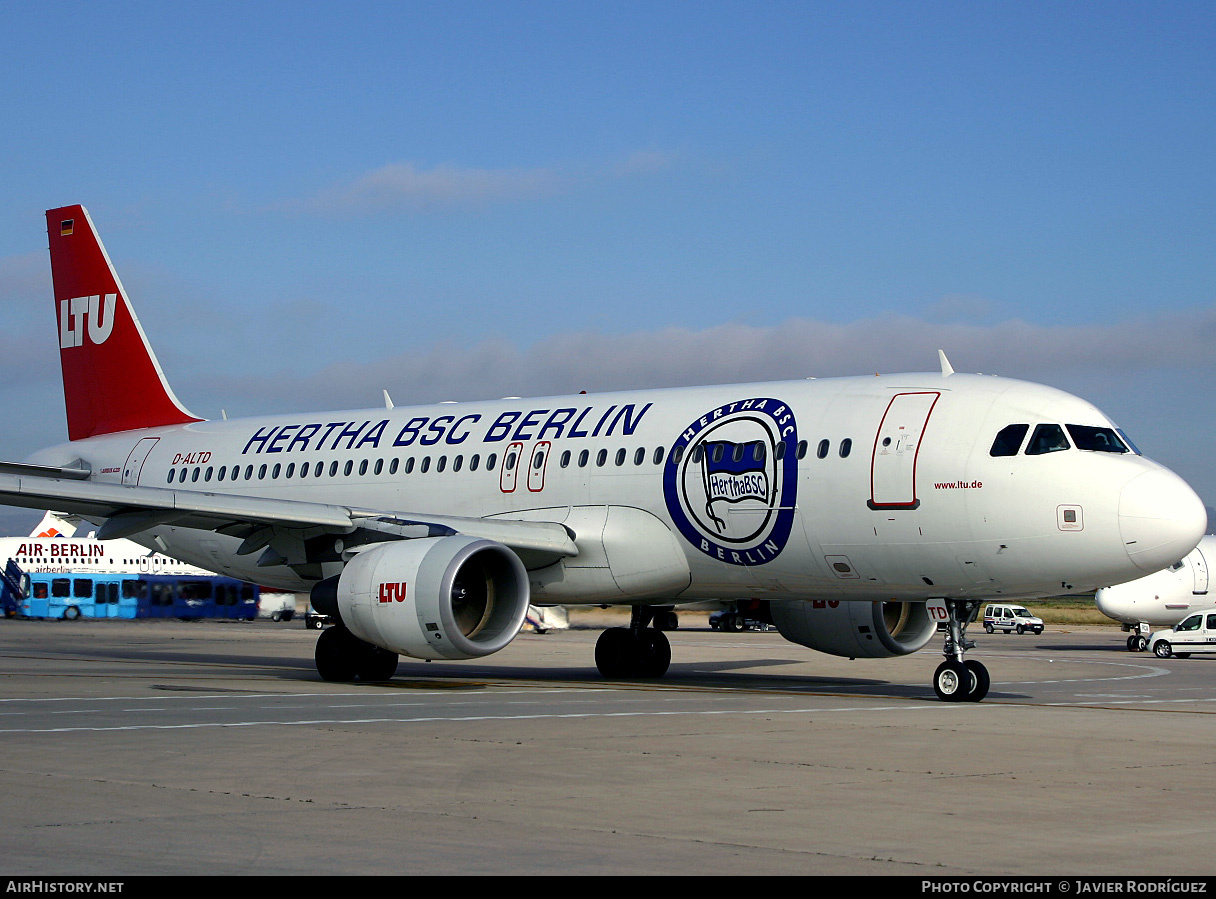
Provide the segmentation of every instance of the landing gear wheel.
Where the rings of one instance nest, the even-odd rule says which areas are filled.
[[[661,678],[669,668],[671,657],[670,643],[667,637],[661,630],[647,629],[642,632],[637,642],[639,653],[639,676],[646,678]]]
[[[1148,644],[1148,638],[1143,636],[1137,637],[1136,651],[1143,652],[1147,650]]]
[[[339,625],[323,631],[318,639],[314,655],[317,671],[324,680],[331,682],[376,682],[388,680],[394,675],[399,661],[398,655],[357,638],[346,627]]]
[[[1170,658],[1173,654],[1172,646],[1167,640],[1159,640],[1154,647],[1154,653],[1157,657],[1165,659]]]
[[[381,682],[391,680],[395,673],[399,662],[399,655],[377,646],[366,644],[367,648],[361,653],[362,657],[357,666],[357,679],[362,682]]]
[[[669,640],[663,632],[652,628],[633,628],[617,627],[605,630],[597,641],[595,652],[596,665],[602,676],[610,679],[641,678],[659,678],[665,674],[670,664],[671,652]]]
[[[967,698],[972,682],[972,675],[964,663],[953,660],[947,660],[940,664],[935,673],[933,685],[936,694],[942,701],[961,701]]]
[[[985,698],[989,690],[991,682],[989,672],[982,663],[972,660],[967,660],[963,663],[971,677],[970,689],[965,697],[966,701],[978,702]]]
[[[633,640],[629,628],[615,627],[605,630],[598,638],[595,649],[595,664],[603,677],[611,679],[628,677]]]
[[[357,641],[344,626],[336,626],[322,632],[318,639],[314,654],[316,668],[323,680],[331,682],[344,682],[355,681],[357,674]]]

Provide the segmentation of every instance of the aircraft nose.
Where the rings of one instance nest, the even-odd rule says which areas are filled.
[[[1119,511],[1120,530],[1128,555],[1137,567],[1147,572],[1158,571],[1185,557],[1198,543],[1203,536],[1207,525],[1206,511],[1201,500],[1183,480],[1168,470],[1157,469],[1137,475],[1123,487],[1120,498]]]

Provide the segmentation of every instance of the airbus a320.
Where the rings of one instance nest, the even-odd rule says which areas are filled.
[[[69,440],[0,468],[0,503],[69,511],[98,524],[100,540],[128,536],[201,567],[281,589],[310,592],[314,607],[340,622],[320,635],[316,668],[326,680],[384,680],[394,675],[400,657],[471,660],[503,649],[518,633],[530,602],[538,605],[615,604],[632,607],[630,626],[605,630],[596,644],[595,663],[605,678],[660,678],[671,663],[670,643],[654,616],[704,599],[764,601],[781,635],[801,646],[847,658],[900,656],[924,648],[944,624],[943,656],[932,683],[941,700],[980,701],[992,682],[966,634],[982,602],[1084,591],[1137,578],[1187,555],[1202,537],[1207,517],[1198,496],[1178,476],[1140,454],[1119,428],[1090,403],[1057,389],[1017,380],[955,373],[942,353],[941,371],[399,407],[205,421],[188,411],[171,389],[86,210],[71,205],[46,212]]]

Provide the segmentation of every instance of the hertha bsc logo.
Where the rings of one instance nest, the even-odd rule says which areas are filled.
[[[794,415],[787,404],[772,398],[755,398],[722,405],[693,422],[676,442],[664,478],[665,501],[672,519],[685,538],[703,552],[731,565],[757,565],[770,561],[780,553],[788,540],[793,520],[797,480],[797,433]]]

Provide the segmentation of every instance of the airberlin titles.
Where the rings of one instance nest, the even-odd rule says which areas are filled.
[[[483,443],[586,438],[591,437],[632,436],[653,404],[647,403],[639,409],[632,403],[600,409],[594,406],[502,412],[486,426],[480,413],[457,415],[419,416],[410,419],[393,433],[399,423],[389,419],[357,421],[318,422],[258,428],[245,445],[242,454],[282,453],[374,449],[393,447],[459,445],[478,434]]]

